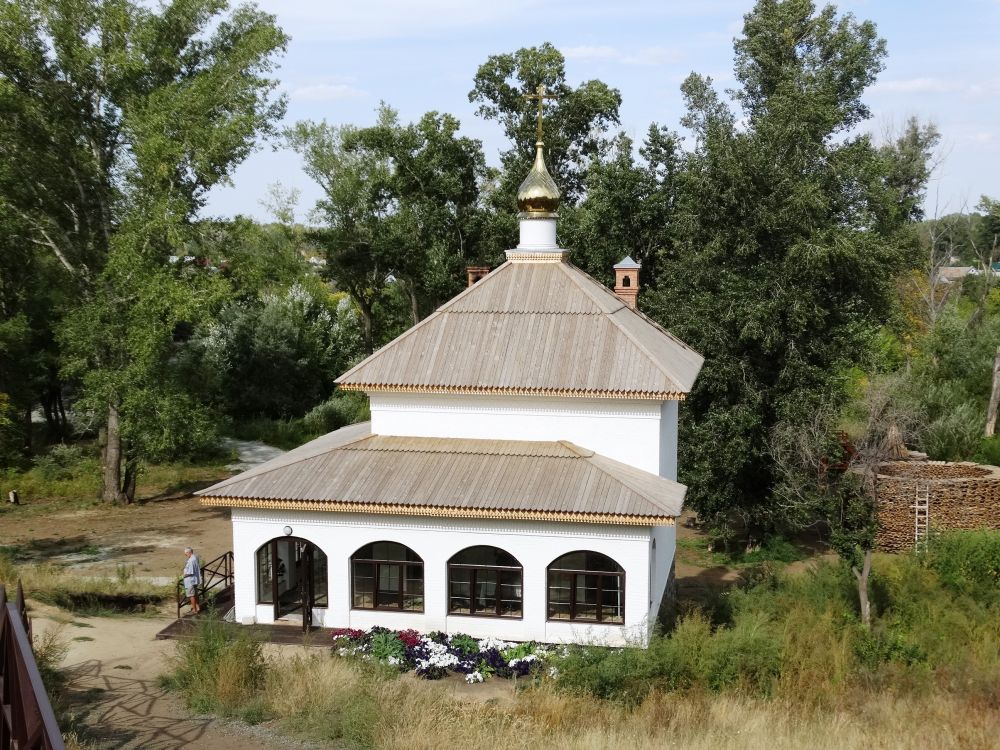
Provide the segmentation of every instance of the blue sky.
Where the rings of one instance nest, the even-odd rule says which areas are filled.
[[[278,74],[289,100],[286,123],[307,119],[360,124],[372,123],[377,105],[382,99],[397,109],[407,122],[430,110],[449,112],[460,118],[464,133],[483,141],[489,161],[508,145],[497,124],[477,118],[467,98],[476,69],[490,55],[550,41],[566,55],[569,83],[598,78],[622,91],[622,128],[638,140],[653,121],[678,129],[683,106],[678,84],[692,71],[712,76],[721,89],[732,83],[732,41],[742,27],[742,16],[753,6],[752,0],[682,0],[599,2],[588,0],[492,0],[257,0],[260,6],[273,14],[292,39]],[[898,128],[911,115],[936,123],[943,135],[940,164],[930,187],[925,209],[930,216],[974,207],[983,193],[1000,199],[1000,0],[852,0],[836,4],[840,10],[875,22],[889,52],[885,71],[865,98],[875,115],[865,127],[878,135]],[[303,172],[298,156],[281,146],[256,152],[235,173],[232,186],[216,188],[210,196],[207,214],[268,217],[263,201],[272,182],[300,190],[298,218],[305,221],[320,192]]]

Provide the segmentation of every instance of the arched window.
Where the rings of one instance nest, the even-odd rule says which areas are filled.
[[[358,609],[388,609],[420,612],[424,611],[424,572],[422,559],[406,546],[395,542],[382,541],[365,545],[352,555],[352,605]]]
[[[449,614],[519,618],[522,614],[522,567],[514,557],[502,549],[490,546],[474,546],[461,551],[452,557],[448,564],[449,588]]]
[[[623,277],[622,286],[628,289],[631,285],[631,281],[630,277],[626,275],[626,276]]]
[[[548,594],[547,615],[550,620],[588,621],[622,625],[624,621],[624,585],[625,573],[622,567],[612,559],[602,554],[590,551],[575,551],[558,558],[548,566]]]

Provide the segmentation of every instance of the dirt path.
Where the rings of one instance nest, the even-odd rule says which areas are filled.
[[[205,717],[191,716],[178,697],[163,690],[156,681],[167,669],[176,644],[169,641],[156,641],[154,635],[170,621],[162,618],[93,618],[73,616],[53,608],[39,605],[32,608],[35,633],[42,634],[58,627],[60,638],[70,644],[63,666],[69,678],[70,710],[80,716],[89,741],[101,750],[177,750],[181,748],[201,748],[217,750],[252,750],[281,747],[303,747],[298,743],[271,735],[267,730]]]
[[[239,461],[226,467],[235,472],[246,470],[282,455],[285,451],[258,441],[239,440],[227,437],[222,440],[223,449],[236,451]]]

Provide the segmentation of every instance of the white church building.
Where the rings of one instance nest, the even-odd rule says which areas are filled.
[[[678,404],[692,388],[703,358],[635,309],[640,266],[627,258],[615,268],[616,286],[613,292],[571,264],[555,239],[559,191],[546,170],[540,141],[533,168],[519,190],[520,242],[499,268],[471,280],[467,290],[337,379],[340,388],[366,392],[372,419],[331,433],[199,493],[206,505],[231,508],[235,573],[235,617],[241,623],[307,622],[315,626],[458,632],[521,641],[645,644],[672,576],[676,523],[687,488],[677,482]]]

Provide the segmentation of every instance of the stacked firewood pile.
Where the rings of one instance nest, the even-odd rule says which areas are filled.
[[[973,529],[986,528],[1000,529],[1000,468],[968,463],[953,463],[930,461],[900,461],[884,464],[880,469],[877,481],[880,526],[876,542],[879,549],[892,552],[912,549],[915,541],[914,506],[918,484],[925,484],[929,490],[929,521],[931,530]]]

